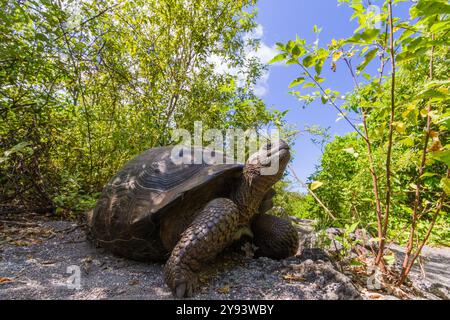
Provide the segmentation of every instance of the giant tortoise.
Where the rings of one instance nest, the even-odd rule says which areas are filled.
[[[90,235],[98,245],[107,249],[116,254],[139,261],[166,261],[164,273],[166,283],[177,297],[189,297],[195,292],[198,273],[203,264],[234,243],[244,234],[251,235],[258,256],[280,259],[294,255],[298,248],[298,234],[290,222],[266,213],[272,206],[273,186],[282,176],[290,157],[288,145],[282,140],[278,142],[267,143],[244,164],[227,163],[223,154],[224,163],[175,163],[171,157],[174,147],[161,147],[148,150],[127,163],[106,185],[94,209],[88,215],[88,225]],[[270,166],[274,160],[279,161],[278,171],[271,175],[261,175],[262,168]]]

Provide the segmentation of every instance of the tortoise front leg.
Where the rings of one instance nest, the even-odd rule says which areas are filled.
[[[274,259],[284,259],[293,256],[297,253],[299,246],[299,237],[297,231],[288,220],[271,215],[264,214],[260,214],[253,219],[251,226],[252,231],[254,236],[253,241],[257,248],[255,255],[258,257],[264,256]]]
[[[190,297],[195,289],[197,282],[197,274],[203,263],[213,258],[225,248],[232,243],[234,234],[233,231],[237,229],[239,220],[239,212],[237,207],[234,202],[229,199],[221,198],[210,201],[194,220],[186,230],[182,233],[181,238],[173,250],[171,255],[165,266],[164,274],[166,283],[177,297],[181,298],[185,296]]]

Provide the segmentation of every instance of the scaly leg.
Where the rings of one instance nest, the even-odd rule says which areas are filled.
[[[165,266],[165,281],[173,292],[179,298],[192,296],[197,284],[197,275],[203,263],[213,258],[219,253],[233,242],[234,231],[238,228],[239,218],[239,212],[237,207],[234,202],[229,199],[223,198],[211,200],[194,220],[188,228],[182,233],[181,238],[173,250],[171,255]]]
[[[283,259],[295,255],[299,246],[299,237],[297,231],[288,220],[274,216],[265,214],[262,214],[257,216],[253,219],[251,227],[254,237],[253,241],[256,247],[258,248],[255,253],[256,256],[262,256],[274,259]]]

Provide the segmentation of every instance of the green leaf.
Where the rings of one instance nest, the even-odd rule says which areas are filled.
[[[285,45],[283,43],[279,42],[277,42],[276,45],[276,49],[281,50],[285,50]]]
[[[268,64],[272,64],[286,59],[287,55],[284,53],[282,53],[277,55],[269,61]]]
[[[363,62],[359,65],[357,67],[357,72],[360,73],[362,72],[373,59],[376,55],[378,51],[378,49],[371,49],[365,56]]]
[[[424,173],[421,177],[421,178],[432,177],[438,175],[435,173],[428,172]]]
[[[450,179],[445,177],[441,180],[441,181],[444,192],[448,195],[450,195]]]
[[[305,78],[304,77],[300,77],[294,80],[290,83],[289,88],[292,88],[304,82],[305,80]]]
[[[303,87],[304,88],[316,87],[316,84],[312,82],[310,82],[306,83]]]
[[[426,99],[429,99],[434,102],[448,100],[449,98],[448,88],[438,88],[436,89],[432,88],[424,91],[420,93],[418,97]]]
[[[295,44],[295,42],[291,40],[290,39],[287,43],[285,49],[286,47],[286,52],[287,50],[290,54]]]
[[[344,42],[349,43],[361,43],[370,44],[376,39],[379,34],[380,30],[378,29],[366,29],[364,32],[355,34]]]
[[[303,65],[307,68],[313,65],[314,61],[312,56],[309,55],[304,58],[302,64],[303,62]]]
[[[304,49],[297,44],[293,47],[293,48],[291,52],[291,53],[294,57],[298,57],[302,55],[305,51]]]
[[[296,58],[292,58],[288,60],[284,63],[287,65],[296,64],[298,63],[298,59]]]
[[[48,39],[46,35],[41,33],[37,33],[36,35],[36,39],[43,41],[48,41]]]
[[[432,153],[432,158],[439,161],[444,163],[448,166],[450,166],[450,150],[446,150],[444,151],[439,151]]]
[[[354,223],[346,230],[349,233],[353,233],[359,225],[360,222],[359,221]]]
[[[325,81],[325,78],[322,78],[316,75],[317,76],[314,76],[315,81],[318,81],[316,82],[321,83]],[[328,88],[327,90],[329,90]]]
[[[33,150],[30,146],[30,143],[28,142],[21,142],[14,146],[10,149],[4,152],[4,156],[7,158],[8,157],[12,154],[17,153],[26,153],[30,155],[33,154]]]
[[[359,261],[355,259],[352,259],[350,263],[350,266],[362,266],[366,265],[364,263]]]
[[[396,62],[399,64],[406,62],[413,59],[417,58],[417,56],[413,53],[415,52],[407,51],[403,51],[405,52],[401,52],[397,57]]]
[[[316,64],[315,67],[315,71],[317,75],[320,75],[322,70],[322,66],[324,65],[321,64]]]
[[[401,134],[405,133],[406,129],[406,127],[404,123],[402,122],[396,122],[395,124],[395,128],[397,132]]]
[[[371,42],[376,39],[376,38],[380,32],[380,30],[378,29],[367,29],[361,34],[361,38],[367,42]]]
[[[424,118],[428,117],[428,115],[429,113],[427,108],[422,108],[420,111],[420,115]]]
[[[320,75],[322,71],[322,69],[327,57],[328,57],[328,51],[326,50],[322,50],[322,49],[318,51],[317,59],[315,63],[315,70],[317,75]]]
[[[441,31],[448,30],[450,27],[450,20],[446,20],[444,21],[443,21],[433,24],[430,29],[430,33],[431,31],[432,33]]]
[[[314,25],[313,30],[314,33],[320,33],[322,30],[322,28],[320,28],[316,25]]]
[[[417,2],[417,4],[410,9],[410,13],[412,20],[420,16],[429,16],[443,14],[450,14],[450,6],[447,1],[438,0],[430,1],[423,0]]]

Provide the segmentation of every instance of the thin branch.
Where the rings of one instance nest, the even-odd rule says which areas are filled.
[[[79,68],[79,66],[75,60],[75,55],[73,51],[66,33],[63,26],[63,23],[59,17],[57,17],[59,24],[60,29],[63,33],[63,39],[69,53],[69,59],[72,63],[72,65],[76,74],[77,80],[77,84],[79,88],[81,93],[82,103],[83,110],[85,114],[86,120],[88,139],[89,156],[90,174],[90,179],[92,183],[93,167],[93,158],[91,125],[89,111],[86,105],[85,92],[84,88],[81,82],[81,75],[82,71]],[[61,3],[62,2],[58,1],[58,6],[62,7]]]
[[[359,90],[360,87],[355,74],[352,67],[351,62],[346,58],[342,59],[344,60],[351,74],[355,87]]]
[[[385,54],[386,50],[387,43],[388,27],[388,22],[386,22],[385,25],[385,33],[384,44],[382,47],[382,54],[380,58],[380,63],[381,61],[379,80],[379,85],[381,85],[382,80],[384,72],[386,62],[384,59]]]
[[[17,221],[5,220],[0,220],[0,224],[5,224],[22,227],[38,227],[42,226],[41,224],[26,222]]]
[[[75,31],[80,28],[84,26],[86,24],[99,17],[114,8],[120,5],[120,3],[118,3],[106,8],[95,15],[83,21],[77,26],[65,30],[61,28],[63,30],[61,30],[63,34],[56,38],[54,41],[56,41],[63,37],[67,37],[67,36],[70,32]],[[59,3],[60,8],[62,8],[61,4]]]
[[[425,134],[424,144],[422,150],[422,156],[417,179],[416,183],[415,198],[410,231],[407,247],[402,267],[401,279],[400,282],[403,283],[405,276],[408,272],[408,266],[410,258],[413,248],[414,237],[416,230],[416,224],[419,217],[418,212],[421,206],[421,197],[422,181],[422,177],[424,173],[426,165],[428,144],[430,139],[431,133],[431,128],[432,122],[431,115],[432,107],[430,102],[427,108],[427,121],[426,125]],[[434,45],[431,49],[431,53],[429,67],[429,80],[432,81],[433,80],[434,58],[434,52],[435,48]],[[432,38],[434,41],[434,34]]]
[[[301,185],[308,190],[308,191],[314,198],[322,207],[327,214],[334,220],[338,219],[331,213],[331,212],[323,203],[315,193],[299,178],[298,177],[293,169],[289,164],[288,167],[290,171],[293,176],[299,183]]]
[[[413,257],[402,270],[399,281],[398,280],[398,285],[402,285],[406,279],[410,272],[416,260],[420,255],[426,243],[427,243],[436,222],[437,218],[439,215],[446,197],[444,192],[442,192],[442,195],[439,203],[437,207],[431,223],[423,240]],[[450,174],[450,170],[449,169],[447,175],[448,178]]]
[[[395,113],[395,93],[396,71],[395,59],[394,38],[393,13],[392,4],[392,0],[388,2],[389,23],[390,53],[390,57],[392,70],[391,81],[391,107],[389,124],[388,147],[386,158],[386,185],[385,208],[385,212],[383,220],[383,230],[382,234],[386,235],[388,225],[390,210],[392,188],[391,177],[391,163],[392,157],[393,137]],[[385,241],[384,236],[380,242],[378,253],[375,264],[379,265],[383,257]]]
[[[373,192],[375,199],[376,209],[377,223],[377,227],[379,242],[379,247],[380,247],[385,235],[383,231],[382,209],[379,190],[378,185],[378,176],[375,169],[375,163],[373,157],[372,144],[369,136],[369,132],[367,122],[367,114],[365,109],[361,107],[360,109],[362,114],[362,121],[364,129],[366,139],[365,140],[367,148],[368,154],[369,166],[369,170],[372,178]],[[357,80],[350,61],[346,57],[344,60],[351,74],[355,86],[359,91],[359,84]]]
[[[365,135],[361,133],[361,132],[351,120],[347,117],[342,109],[331,99],[329,99],[329,101],[335,109],[339,111],[342,116],[351,126],[365,141],[367,139]],[[311,74],[301,63],[297,62],[297,63],[304,71],[313,81],[316,85],[322,92],[323,94],[328,96],[324,89],[320,84]]]

